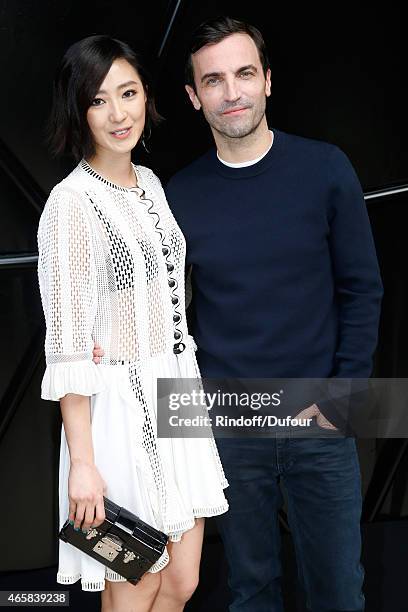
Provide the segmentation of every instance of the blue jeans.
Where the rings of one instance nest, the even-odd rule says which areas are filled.
[[[305,593],[308,609],[312,612],[360,612],[364,610],[364,597],[362,590],[364,571],[360,563],[361,545],[360,521],[362,500],[359,463],[354,439],[341,437],[317,438],[302,438],[291,436],[289,431],[287,437],[231,439],[218,439],[217,444],[225,472],[230,485],[225,491],[231,507],[227,513],[217,517],[217,525],[222,538],[229,566],[229,583],[233,596],[230,612],[283,612],[281,589],[280,536],[278,521],[278,511],[283,502],[278,480],[283,482],[287,500],[288,518],[295,547],[299,581]]]

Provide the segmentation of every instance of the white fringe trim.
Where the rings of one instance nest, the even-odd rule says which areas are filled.
[[[57,583],[64,584],[72,584],[76,582],[81,578],[81,574],[79,573],[72,575],[68,575],[58,572],[57,575]]]
[[[58,571],[57,576],[57,583],[64,584],[73,584],[81,578],[81,584],[82,590],[87,591],[100,591],[105,589],[105,583],[104,579],[89,579],[83,580],[80,573],[68,575]]]
[[[228,502],[226,500],[224,503],[218,506],[195,508],[193,510],[193,517],[177,523],[173,523],[167,526],[164,530],[168,535],[170,542],[179,542],[185,532],[191,530],[195,525],[195,519],[200,518],[211,517],[225,513],[229,508]]]
[[[169,553],[168,555],[167,547],[164,552],[160,558],[158,560],[148,571],[151,573],[156,573],[160,571],[166,567],[170,560]]]
[[[193,519],[203,517],[211,517],[225,513],[229,508],[228,502],[226,500],[218,506],[214,506],[193,508],[192,517],[183,521],[180,521],[175,523],[167,524],[164,530],[169,536],[174,533],[177,534],[183,531],[186,531],[194,527],[195,521]]]
[[[225,499],[225,502],[217,507],[207,507],[195,509],[194,508],[193,513],[195,518],[204,517],[211,517],[225,513],[229,508],[229,504]]]
[[[105,578],[110,581],[113,582],[125,582],[127,578],[125,578],[114,571],[108,568],[106,568]]]
[[[83,591],[101,591],[105,589],[105,580],[100,580],[96,581],[92,580],[82,580],[81,578],[81,586]]]

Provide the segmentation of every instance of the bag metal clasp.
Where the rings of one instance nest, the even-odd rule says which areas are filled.
[[[122,541],[114,535],[110,535],[104,537],[96,543],[93,549],[97,553],[104,558],[112,562],[122,550]]]
[[[126,563],[128,563],[136,558],[136,554],[131,551],[127,551],[124,556],[123,562]],[[139,557],[139,556],[137,557],[138,559]]]

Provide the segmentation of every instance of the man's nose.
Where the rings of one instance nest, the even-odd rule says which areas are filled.
[[[225,84],[225,99],[228,101],[233,101],[237,100],[240,96],[239,88],[238,87],[235,78],[231,78],[233,79],[226,79]]]
[[[124,102],[116,100],[118,101],[112,101],[111,105],[110,114],[110,121],[119,123],[125,119],[127,115],[127,113],[124,107],[123,108],[123,103]]]

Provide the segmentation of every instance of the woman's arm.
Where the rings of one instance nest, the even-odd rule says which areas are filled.
[[[88,530],[91,525],[96,527],[102,523],[105,517],[103,495],[106,491],[106,486],[95,464],[91,430],[90,409],[89,397],[75,394],[68,394],[60,400],[61,410],[71,463],[68,486],[69,504],[69,520],[74,522],[74,527],[78,530],[82,526],[83,531]]]
[[[104,389],[104,381],[97,367],[92,361],[93,331],[97,301],[97,278],[92,231],[88,218],[76,193],[69,190],[54,189],[47,202],[40,220],[38,232],[39,258],[38,272],[41,295],[46,321],[46,337],[45,348],[47,367],[43,378],[41,395],[43,399],[60,401],[63,422],[71,460],[68,486],[69,506],[69,518],[78,529],[83,521],[84,530],[92,524],[100,524],[104,517],[103,495],[105,484],[95,465],[91,431],[90,396]]]
[[[58,401],[68,393],[90,396],[102,390],[105,386],[103,378],[96,365],[92,362],[93,330],[98,301],[97,273],[91,225],[77,195],[67,190],[62,191],[55,189],[50,195],[41,217],[38,232],[38,246],[39,250],[38,271],[39,284],[46,323],[45,353],[47,366],[42,383],[41,395],[43,399]]]

